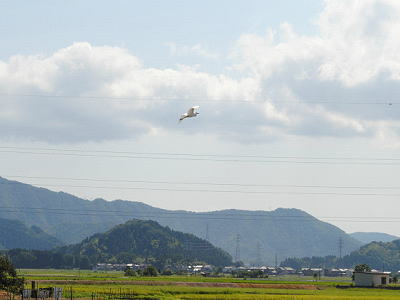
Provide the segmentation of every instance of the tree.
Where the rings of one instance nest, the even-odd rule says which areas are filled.
[[[79,268],[82,269],[90,269],[91,267],[90,261],[88,257],[89,256],[83,255],[80,256],[79,264]]]
[[[158,276],[158,272],[156,268],[155,267],[150,265],[151,266],[149,266],[143,270],[143,276]]]
[[[21,293],[24,285],[24,278],[22,278],[18,277],[17,273],[14,267],[7,257],[3,256],[0,256],[0,290],[4,290],[10,293],[16,294]]]
[[[369,272],[371,271],[371,267],[369,265],[365,264],[358,264],[360,265],[356,265],[354,271],[357,272]]]
[[[125,269],[124,275],[127,276],[136,276],[138,275],[136,271],[131,268],[129,268],[129,267]]]

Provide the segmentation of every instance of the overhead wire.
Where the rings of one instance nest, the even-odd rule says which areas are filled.
[[[118,101],[134,101],[157,102],[174,101],[181,102],[190,101],[219,103],[217,102],[232,103],[246,103],[250,104],[265,103],[281,103],[304,104],[329,104],[352,105],[389,105],[400,104],[400,101],[390,101],[382,99],[379,101],[358,101],[350,100],[346,101],[318,100],[277,100],[265,99],[267,100],[236,98],[232,99],[222,98],[207,98],[193,95],[186,95],[181,97],[177,96],[171,97],[139,97],[135,96],[127,97],[100,96],[93,95],[89,96],[79,95],[66,95],[24,94],[0,93],[0,96],[7,97],[30,97],[47,99],[51,98],[58,99],[75,99],[98,100],[100,99]]]
[[[45,187],[59,187],[80,188],[103,189],[128,190],[135,190],[156,191],[179,192],[185,192],[218,193],[227,193],[250,194],[262,194],[285,195],[326,195],[349,196],[371,196],[394,197],[400,197],[400,194],[364,193],[350,193],[328,192],[295,192],[285,191],[281,192],[277,191],[261,191],[229,190],[222,190],[200,189],[187,189],[165,188],[138,187],[131,187],[109,186],[101,186],[79,185],[55,184],[49,184],[33,183],[33,184]],[[7,183],[0,183],[1,184],[9,184]]]
[[[246,158],[255,158],[262,159],[260,158],[272,159],[299,159],[322,160],[353,160],[376,161],[400,161],[400,158],[396,158],[380,157],[376,158],[370,157],[341,156],[337,157],[327,156],[323,156],[319,157],[315,156],[284,156],[250,155],[231,154],[223,153],[219,154],[209,153],[195,153],[173,152],[141,152],[123,151],[101,150],[74,149],[68,148],[69,149],[59,148],[33,147],[9,146],[0,146],[0,149],[30,150],[33,151],[51,151],[68,152],[99,153],[122,154],[142,155],[175,156],[182,156],[205,157],[223,157]]]
[[[259,156],[261,159],[243,159],[243,157],[237,156],[237,158],[223,158],[225,155],[213,155],[180,153],[164,153],[166,154],[147,152],[149,153],[142,152],[135,154],[132,151],[132,155],[116,155],[100,154],[93,151],[94,154],[89,151],[79,150],[74,151],[68,150],[14,150],[10,149],[8,150],[0,150],[0,153],[4,153],[25,154],[49,156],[53,155],[60,156],[93,157],[119,158],[134,159],[165,160],[199,161],[222,162],[249,163],[282,163],[326,165],[362,165],[385,166],[396,166],[400,165],[400,159],[396,158],[353,158],[359,161],[352,161],[350,157],[336,158],[323,157],[321,158],[316,157],[310,158],[311,157],[291,156]],[[48,151],[46,152],[37,152],[39,151]],[[345,161],[338,161],[342,159]]]
[[[296,188],[311,188],[334,189],[357,189],[388,190],[395,190],[400,189],[400,186],[353,186],[323,185],[308,185],[286,184],[249,184],[230,182],[212,182],[180,181],[165,181],[143,180],[112,179],[92,178],[77,178],[71,177],[39,176],[13,175],[1,174],[8,178],[36,179],[55,180],[85,181],[98,182],[107,182],[130,183],[155,184],[182,185],[197,185],[224,186],[254,187],[273,187]]]
[[[197,219],[197,221],[206,220],[229,220],[252,221],[260,220],[283,221],[310,222],[321,221],[320,218],[324,221],[345,222],[366,223],[364,222],[383,223],[396,223],[400,222],[400,217],[340,217],[321,217],[317,218],[312,216],[292,215],[283,215],[269,216],[258,213],[252,214],[246,214],[240,213],[236,215],[231,213],[213,212],[204,213],[194,212],[175,212],[139,213],[116,210],[92,210],[94,209],[81,210],[60,208],[38,207],[22,207],[0,206],[2,212],[13,213],[25,213],[40,214],[44,211],[49,211],[53,214],[83,216],[99,216],[122,217],[151,218],[155,219],[159,218],[186,219]],[[215,213],[219,213],[216,217]]]
[[[348,157],[312,157],[290,156],[268,156],[246,155],[171,153],[141,152],[128,152],[93,150],[82,150],[47,148],[32,148],[20,151],[21,147],[9,147],[1,146],[0,148],[10,150],[0,150],[3,153],[8,153],[42,155],[58,155],[71,156],[125,158],[159,160],[181,160],[202,161],[225,162],[282,163],[311,164],[328,164],[375,165],[397,166],[400,158],[370,158]],[[50,98],[60,99],[61,98],[72,98],[94,100],[102,99],[111,100],[150,101],[158,102],[163,101],[183,101],[196,100],[196,102],[228,102],[232,104],[236,102],[253,104],[254,103],[289,103],[302,104],[311,103],[320,104],[335,104],[344,105],[348,104],[363,105],[387,105],[400,104],[400,102],[390,101],[378,101],[374,102],[366,101],[349,101],[345,102],[339,101],[275,101],[241,99],[204,99],[164,98],[160,99],[152,98],[88,96],[50,95],[24,94],[10,94],[0,93],[0,96],[17,97],[27,97]],[[47,185],[46,186],[57,186],[83,188],[150,190],[155,191],[190,192],[231,193],[260,194],[283,194],[326,195],[365,196],[380,196],[399,197],[400,194],[356,193],[314,192],[288,192],[262,191],[187,189],[136,187],[97,186],[81,185]],[[397,187],[365,187],[351,186],[347,187],[339,186],[291,185],[267,185],[228,183],[209,183],[183,182],[179,183],[167,181],[146,181],[142,180],[130,181],[103,180],[93,179],[79,179],[67,178],[71,180],[102,181],[159,184],[211,185],[218,186],[261,187],[327,188],[340,189],[400,189]],[[36,151],[53,151],[44,153]],[[119,154],[117,155],[104,155],[106,154]]]

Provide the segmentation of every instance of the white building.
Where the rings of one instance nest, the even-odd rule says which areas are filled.
[[[385,285],[389,283],[390,273],[382,272],[354,272],[354,278],[355,286],[366,287],[373,287],[378,286]]]

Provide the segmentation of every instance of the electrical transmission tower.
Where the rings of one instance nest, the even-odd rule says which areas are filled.
[[[338,247],[339,245],[339,257],[341,260],[342,256],[343,244],[343,240],[341,236],[339,239]]]
[[[261,245],[259,241],[257,241],[256,248],[256,263],[257,265],[261,265]]]
[[[207,222],[206,227],[206,233],[205,238],[208,242],[209,240],[209,226]]]
[[[238,233],[236,236],[236,243],[235,256],[235,260],[236,262],[240,261],[240,236]]]

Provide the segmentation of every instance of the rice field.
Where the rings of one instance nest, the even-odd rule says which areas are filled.
[[[287,276],[270,278],[263,280],[247,280],[224,277],[218,278],[195,276],[169,276],[147,277],[125,277],[123,272],[99,272],[79,270],[19,270],[20,274],[26,278],[28,288],[31,280],[36,280],[40,287],[58,286],[63,288],[63,295],[65,299],[91,299],[95,294],[108,293],[128,293],[136,299],[286,299],[300,300],[307,299],[337,299],[350,300],[363,299],[367,300],[388,299],[400,299],[400,290],[357,288],[350,288],[351,280],[342,278],[324,278],[320,281],[314,282],[312,278]]]

